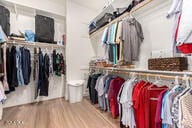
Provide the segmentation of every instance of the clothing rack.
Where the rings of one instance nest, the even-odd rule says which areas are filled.
[[[107,71],[109,72],[123,74],[130,75],[130,73],[135,73],[135,75],[137,75],[147,77],[158,77],[168,79],[175,79],[176,76],[178,76],[178,79],[182,80],[185,75],[191,78],[189,79],[192,80],[192,72],[183,72],[167,71],[162,71],[150,70],[134,69],[121,68],[101,67],[90,67],[90,69],[101,70]]]
[[[50,44],[46,43],[34,42],[33,43],[25,41],[13,40],[11,40],[7,42],[4,42],[4,44],[10,44],[15,45],[13,44],[18,45],[30,46],[35,47],[47,47],[56,48],[60,48],[65,49],[65,46],[64,45]]]
[[[91,34],[90,33],[90,37],[92,37],[98,33],[102,31],[107,27],[112,24],[120,20],[121,20],[130,15],[134,12],[135,12],[141,8],[142,8],[146,5],[150,3],[150,2],[154,0],[144,0],[144,1],[135,6],[130,12],[125,13],[112,21],[106,25],[100,28]]]

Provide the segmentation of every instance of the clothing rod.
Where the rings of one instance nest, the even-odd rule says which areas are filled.
[[[60,48],[64,49],[66,47],[62,45],[52,44],[42,43],[36,42],[32,43],[24,41],[17,41],[13,40],[14,41],[3,42],[7,44],[11,44],[15,45],[13,44],[18,45],[22,45],[31,46],[36,47],[34,46],[41,47],[47,47],[56,48]]]
[[[90,37],[92,37],[98,33],[103,30],[110,25],[118,21],[123,19],[127,16],[133,13],[134,12],[135,12],[146,5],[152,1],[154,0],[144,0],[144,1],[135,6],[130,12],[127,12],[115,19],[106,25],[100,28],[91,34],[90,33]]]
[[[129,72],[142,73],[155,74],[162,75],[177,76],[181,76],[185,75],[192,76],[192,72],[183,72],[169,71],[162,71],[150,70],[136,69],[119,68],[115,68],[111,67],[113,68],[109,67],[89,67],[92,69],[99,69],[106,70],[110,71],[108,70],[114,71],[125,72]]]
[[[142,73],[134,73],[137,75],[147,77],[156,77],[154,78],[158,77],[166,79],[175,79],[176,76],[160,75],[156,74]],[[183,80],[183,77],[182,76],[178,76],[179,81],[180,80]],[[192,77],[188,77],[190,78],[191,81],[192,79]]]
[[[163,74],[159,75],[161,74],[156,74],[144,73],[140,73],[142,72],[138,73],[139,72],[136,73],[135,74],[135,75],[147,77],[158,77],[166,79],[175,79],[176,76],[172,76]],[[122,74],[129,75],[133,72],[126,72],[115,70],[106,70],[113,73],[117,73]],[[179,81],[180,80],[183,80],[183,76],[178,76]],[[191,81],[192,79],[192,77],[188,77],[190,78]]]

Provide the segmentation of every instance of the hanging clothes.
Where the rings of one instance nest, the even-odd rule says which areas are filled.
[[[3,60],[3,67],[4,71],[3,84],[5,91],[9,91],[10,90],[9,87],[7,79],[7,75],[6,62],[7,64],[6,60],[7,62],[6,57],[6,44],[2,50],[3,52],[3,58],[2,56]]]
[[[41,50],[41,48],[39,48],[39,68],[38,75],[39,73],[38,77],[39,76],[38,80],[38,84],[37,93],[39,96],[39,92],[43,85],[43,75],[44,69],[43,71],[44,61],[43,54]]]
[[[24,80],[25,85],[28,85],[30,82],[31,68],[31,55],[29,50],[23,47],[19,48],[21,49],[22,59],[22,68]]]
[[[65,76],[66,68],[65,62],[62,52],[60,55],[60,64],[61,70],[61,74],[64,74]]]
[[[97,92],[95,88],[97,80],[101,74],[92,74],[94,75],[90,75],[88,80],[87,87],[89,90],[89,94],[91,102],[91,103],[96,104],[98,103],[98,96]]]
[[[57,53],[56,58],[56,74],[57,76],[61,76],[61,64],[60,63],[61,59],[60,54]]]
[[[102,110],[106,111],[107,109],[107,105],[105,99],[105,92],[104,91],[106,79],[108,78],[108,75],[104,75],[100,76],[97,80],[97,82],[95,88],[98,94],[98,100],[99,106]]]
[[[192,30],[191,19],[188,17],[192,16],[191,10],[190,12],[192,6],[191,6],[190,2],[192,1],[188,0],[173,0],[172,4],[167,16],[169,18],[173,16],[175,16],[174,31],[174,46],[177,46],[180,51],[185,54],[187,54],[192,53]]]
[[[56,50],[53,50],[53,56],[52,54],[53,60],[53,71],[56,71],[57,67],[56,63],[57,53],[56,55]]]
[[[54,71],[53,70],[53,57],[52,53],[48,53],[49,57],[49,74],[52,75],[53,75]]]
[[[136,125],[134,113],[132,98],[132,94],[133,90],[134,87],[137,82],[136,83],[136,78],[131,78],[131,79],[126,81],[123,85],[121,92],[120,90],[121,96],[119,93],[119,102],[121,106],[122,110],[121,108],[122,114],[121,121],[124,126],[132,128],[136,127]]]
[[[3,50],[4,49],[0,48],[0,73],[4,73],[4,69],[3,66],[4,68],[3,63]]]
[[[168,88],[167,86],[160,86],[160,87],[154,84],[153,84],[149,86],[146,90],[144,97],[145,104],[144,105],[145,121],[146,127],[155,128],[155,121],[156,111],[158,98],[162,91],[163,92],[165,90],[169,89]]]
[[[43,80],[42,84],[40,88],[40,94],[38,95],[43,96],[48,96],[49,84],[49,79],[48,81],[49,75],[49,58],[48,54],[45,54],[43,64],[43,70],[42,75],[43,73],[42,77],[43,75]]]
[[[5,94],[5,90],[4,89],[3,84],[0,80],[0,103],[3,103],[7,98]]]
[[[33,75],[33,79],[35,82],[35,95],[34,99],[36,99],[38,96],[38,89],[39,75],[39,56],[38,49],[36,48],[34,48],[34,60]]]
[[[23,63],[22,65],[23,60],[22,59],[23,55],[20,54],[23,54],[20,49],[18,45],[16,48],[16,60],[17,74],[18,85],[24,85],[24,80],[23,73],[22,68],[23,70],[22,66],[23,68]]]
[[[118,77],[114,79],[113,79],[110,84],[108,95],[108,98],[110,102],[110,108],[112,115],[113,118],[115,118],[119,116],[119,108],[117,99],[119,91],[121,88],[121,87],[125,81],[123,78],[119,77]]]
[[[121,38],[122,37],[121,33],[122,35],[122,21],[119,21],[118,23],[116,37],[115,41],[117,45],[117,52],[118,56],[117,59],[119,63],[123,62],[123,42]]]
[[[9,91],[4,92],[7,94],[13,91],[15,91],[15,87],[16,86],[12,85],[12,81],[13,67],[13,57],[12,53],[8,47],[6,50],[6,64],[7,76],[7,80],[9,88]]]
[[[1,102],[0,103],[0,120],[2,120],[3,112],[3,106]]]
[[[0,121],[2,119],[3,111],[3,105],[2,105],[7,98],[5,94],[5,92],[2,82],[0,82]]]
[[[36,46],[34,49],[34,59],[33,64],[34,62],[33,67],[34,65],[33,70],[33,80],[36,80],[38,77],[38,67],[37,67],[39,63],[38,62],[39,58]]]
[[[146,83],[146,82],[142,80],[143,81],[139,81],[135,86],[133,90],[133,94],[132,98],[134,111],[135,111],[135,120],[137,128],[142,128],[146,125],[144,125],[144,119],[145,121],[144,116],[143,102],[142,97],[143,99],[142,94],[143,94],[142,92],[144,88],[145,87],[149,85],[149,83]]]
[[[156,110],[155,123],[155,128],[162,128],[162,122],[161,115],[162,101],[164,94],[168,91],[166,90],[165,90],[161,92],[158,98],[158,101]]]
[[[12,46],[11,50],[11,54],[12,58],[11,56],[12,61],[11,65],[12,71],[12,75],[11,73],[12,77],[11,83],[13,87],[18,87],[18,83],[17,72],[17,67],[16,62],[17,64],[16,53],[16,47],[14,46]]]
[[[122,29],[122,37],[121,37],[123,41],[123,50],[124,62],[127,63],[131,63],[133,61],[137,61],[139,59],[140,47],[141,43],[142,43],[144,38],[142,28],[140,23],[134,18],[128,18],[124,20],[123,19],[122,26],[123,26]]]
[[[108,77],[106,79],[104,90],[105,99],[107,110],[109,113],[111,111],[110,107],[110,103],[108,102],[110,102],[108,98],[109,90],[110,84],[111,86],[111,81],[116,78],[116,76],[110,75],[108,75]]]
[[[192,127],[192,123],[191,118],[192,120],[192,115],[191,111],[192,113],[192,107],[191,109],[192,103],[192,99],[191,101],[192,97],[192,90],[189,91],[180,99],[181,107],[182,110],[180,111],[182,112],[181,125],[183,128],[190,128]]]

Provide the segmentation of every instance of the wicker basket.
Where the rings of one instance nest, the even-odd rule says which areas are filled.
[[[96,66],[99,67],[105,67],[107,65],[106,61],[98,61],[97,63],[96,61]]]
[[[175,57],[171,58],[159,58],[149,59],[148,62],[148,69],[151,70],[157,70],[172,71],[181,71],[188,70],[188,62],[186,57]]]

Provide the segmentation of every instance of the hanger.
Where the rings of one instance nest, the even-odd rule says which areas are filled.
[[[186,77],[185,80],[187,88],[191,88],[191,86],[189,81],[189,77]]]
[[[168,88],[151,88],[156,85],[157,86],[156,84],[158,83],[153,83],[148,87],[148,90],[163,90]],[[160,77],[161,76],[158,76],[159,78],[158,82],[161,81],[162,81]],[[164,86],[163,84],[162,86]],[[161,86],[160,85],[160,87],[161,87]]]
[[[131,11],[130,10],[129,16],[131,19],[134,18]]]
[[[182,78],[182,85],[184,85],[188,88],[190,88],[189,84],[187,84],[186,80],[187,82],[187,75],[185,74]]]
[[[178,85],[179,85],[179,77],[177,75],[175,78],[175,84]]]
[[[160,76],[160,75],[156,76],[155,75],[155,80],[154,84],[158,86],[159,85],[157,84],[162,85],[163,81]]]
[[[142,78],[141,79],[141,74],[140,73],[136,74],[138,75],[138,79],[141,80]]]
[[[150,82],[149,74],[147,74],[146,77],[147,81]]]
[[[48,48],[46,46],[46,52],[48,55],[49,51]]]
[[[108,69],[107,71],[106,69],[106,75],[110,74],[109,73]]]

